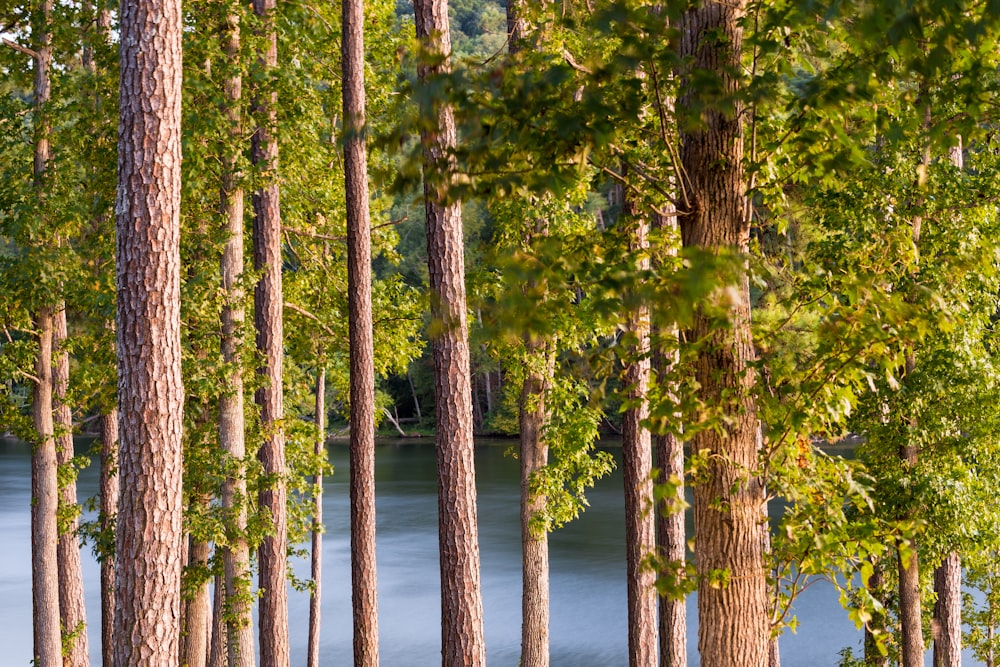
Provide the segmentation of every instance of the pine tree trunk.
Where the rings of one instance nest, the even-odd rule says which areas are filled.
[[[319,667],[319,649],[321,622],[322,578],[322,561],[323,479],[322,472],[317,472],[313,479],[314,492],[313,525],[311,536],[311,576],[313,587],[310,597],[307,657],[307,667]],[[318,434],[314,447],[314,455],[326,459],[326,403],[325,398],[326,368],[322,365],[318,369],[315,391],[315,416]],[[321,352],[318,357],[323,364],[323,356]]]
[[[702,667],[764,667],[768,662],[769,627],[768,600],[760,526],[764,489],[756,475],[758,418],[754,397],[753,346],[750,327],[749,284],[745,273],[724,289],[731,294],[728,328],[718,328],[704,312],[696,311],[692,329],[693,341],[704,341],[697,356],[695,376],[703,403],[722,413],[724,427],[702,430],[693,436],[692,451],[707,453],[705,470],[694,487],[695,553],[698,574],[699,646]],[[745,213],[746,182],[743,169],[743,112],[739,101],[720,110],[717,91],[708,99],[698,80],[705,75],[718,76],[720,89],[738,100],[738,80],[732,75],[741,68],[743,0],[731,3],[708,2],[686,11],[682,18],[680,56],[693,67],[683,73],[677,107],[683,114],[696,110],[704,125],[681,131],[681,157],[686,179],[686,208],[680,218],[683,243],[686,247],[747,252],[749,241],[749,220]],[[713,577],[727,572],[728,585],[713,585]]]
[[[547,667],[550,663],[550,613],[548,532],[544,529],[533,529],[532,520],[536,514],[545,510],[547,497],[531,491],[532,476],[548,463],[548,446],[542,434],[547,417],[545,398],[555,359],[554,349],[552,345],[530,335],[526,337],[525,352],[527,358],[526,369],[519,403],[520,471],[520,511],[522,550],[522,610],[521,667]]]
[[[62,513],[71,514],[73,518],[59,526],[58,554],[60,614],[64,638],[64,664],[68,667],[89,667],[89,655],[80,543],[78,535],[79,521],[76,511],[78,507],[75,474],[60,487],[60,506]],[[54,427],[56,435],[57,466],[69,466],[75,454],[74,450],[71,409],[66,401],[69,385],[69,355],[63,348],[68,337],[65,304],[61,304],[55,311],[53,317],[53,383]]]
[[[187,667],[205,667],[207,659],[209,642],[208,627],[210,611],[209,580],[199,582],[195,591],[189,591],[185,594],[183,602],[184,609],[183,620],[184,633],[182,639],[181,664]],[[201,577],[201,573],[208,565],[210,546],[208,542],[197,540],[190,536],[188,546],[189,552],[187,566],[193,569],[196,577]],[[205,498],[202,502],[207,505],[209,499]]]
[[[103,535],[110,535],[114,529],[117,513],[119,489],[117,470],[118,462],[118,410],[112,407],[101,419],[100,482],[100,529]],[[110,667],[113,663],[114,635],[113,630],[114,608],[114,584],[115,558],[114,553],[103,552],[100,564],[101,598],[101,645],[102,665]]]
[[[950,552],[935,572],[935,588],[937,599],[934,609],[934,621],[933,625],[934,637],[933,663],[934,667],[961,667],[961,591],[962,575],[961,560],[958,552]]]
[[[120,433],[119,469],[121,493],[117,520],[114,667],[174,664],[179,652],[182,528],[182,421],[184,395],[181,374],[180,318],[180,235],[181,3],[176,0],[138,0],[123,4],[120,19],[120,108],[117,215],[118,353]]]
[[[41,667],[55,667],[62,665],[57,545],[58,541],[57,511],[58,507],[57,460],[55,440],[53,435],[52,354],[53,310],[43,306],[33,318],[39,345],[35,368],[36,380],[32,395],[33,416],[36,439],[33,443],[32,462],[32,499],[31,512],[32,534],[32,580],[33,602],[34,653],[36,663]]]
[[[227,636],[227,627],[225,619],[225,581],[224,574],[216,574],[214,579],[210,644],[208,661],[209,667],[226,667],[228,663]]]
[[[241,349],[244,321],[244,292],[241,286],[244,272],[244,192],[240,182],[239,164],[242,135],[242,88],[239,16],[233,11],[229,11],[222,34],[222,46],[230,69],[224,83],[224,111],[228,124],[228,142],[223,150],[220,197],[225,241],[220,265],[221,283],[224,299],[221,315],[221,354],[227,370],[219,403],[219,441],[221,453],[227,464],[227,473],[222,485],[221,504],[226,523],[227,540],[222,549],[224,584],[229,603],[226,618],[228,661],[229,667],[252,667],[256,661],[253,630],[250,553],[247,538],[247,485],[244,401]]]
[[[262,274],[255,290],[255,319],[258,349],[265,365],[261,370],[265,385],[257,392],[256,399],[261,408],[261,419],[265,440],[258,454],[264,471],[273,480],[259,494],[259,505],[272,518],[272,531],[263,539],[258,551],[260,600],[259,621],[261,667],[289,667],[288,615],[286,573],[287,565],[287,544],[285,436],[281,425],[283,418],[283,308],[280,205],[278,179],[278,144],[275,136],[277,96],[267,83],[254,93],[253,112],[257,124],[252,137],[252,162],[259,175],[260,188],[253,194],[254,218],[254,268]],[[271,77],[277,65],[277,40],[275,22],[275,0],[253,0],[253,8],[262,25],[262,38],[266,48],[260,53],[261,77]]]
[[[438,468],[440,556],[442,597],[442,651],[444,667],[480,667],[485,664],[485,655],[476,500],[469,349],[465,281],[463,233],[460,203],[447,200],[447,184],[454,167],[449,152],[456,146],[457,136],[453,111],[447,104],[433,104],[434,129],[422,132],[424,155],[424,189],[431,305],[436,414],[435,436]],[[418,66],[418,78],[422,82],[448,70],[451,50],[447,0],[415,0],[414,5],[416,35],[430,54],[441,56],[435,64]]]
[[[627,598],[629,637],[629,667],[656,667],[658,650],[658,605],[655,585],[656,573],[644,563],[655,551],[655,514],[653,508],[652,453],[651,435],[644,422],[649,417],[649,403],[646,395],[650,370],[650,316],[648,304],[641,304],[627,314],[626,333],[634,339],[625,366],[622,380],[630,407],[623,413],[622,432],[623,475],[625,488]],[[630,197],[624,200],[624,214],[630,252],[639,257],[637,268],[641,272],[649,269],[648,223],[636,208]]]
[[[379,661],[378,646],[376,557],[375,528],[375,396],[370,217],[366,143],[365,145],[366,103],[364,69],[364,4],[362,0],[345,0],[342,5],[342,85],[345,128],[344,162],[347,212],[350,369],[350,478],[352,594],[354,631],[354,666],[376,667]]]

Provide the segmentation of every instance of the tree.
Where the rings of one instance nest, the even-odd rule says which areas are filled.
[[[366,141],[364,30],[365,16],[363,0],[344,0],[342,17],[342,82],[344,117],[344,166],[347,214],[348,290],[350,352],[350,463],[352,597],[354,626],[354,665],[378,666],[377,588],[375,543],[375,373],[372,301],[371,239]]]
[[[754,393],[755,375],[752,364],[755,356],[751,333],[749,284],[746,272],[739,272],[725,288],[730,295],[724,307],[729,326],[720,329],[702,307],[696,310],[691,335],[700,344],[694,377],[700,388],[699,398],[705,406],[717,406],[721,413],[717,427],[695,432],[691,447],[704,467],[694,484],[695,557],[698,574],[699,644],[702,666],[766,667],[768,658],[769,627],[763,545],[759,535],[764,492],[757,470],[758,421]],[[710,0],[684,12],[680,25],[680,59],[691,64],[682,74],[677,109],[690,124],[681,123],[681,159],[687,196],[679,216],[683,246],[719,253],[746,253],[749,241],[749,218],[746,214],[746,184],[743,161],[743,105],[733,97],[741,85],[735,73],[741,68],[744,2],[725,4]],[[708,94],[703,79],[712,80],[714,94]]]
[[[169,0],[141,0],[123,5],[120,20],[121,77],[120,84],[119,178],[117,204],[118,347],[120,434],[119,469],[122,491],[117,519],[115,613],[115,666],[176,663],[179,647],[182,515],[182,420],[184,396],[181,374],[180,317],[180,233],[181,3]]]
[[[277,63],[276,0],[253,0],[253,10],[260,23],[259,75],[264,83],[253,92],[252,111],[256,125],[253,132],[251,155],[258,186],[253,194],[254,219],[253,236],[254,269],[261,274],[255,289],[255,325],[257,333],[257,346],[264,364],[260,371],[266,380],[255,396],[261,410],[261,421],[265,439],[258,453],[267,479],[259,494],[260,507],[270,515],[272,527],[259,546],[259,586],[261,590],[259,624],[262,667],[287,667],[289,663],[288,619],[286,574],[287,564],[287,543],[285,438],[283,428],[283,314],[281,221],[278,177],[277,108],[277,94],[272,88]]]
[[[426,110],[430,123],[421,135],[423,147],[425,216],[431,301],[431,339],[434,363],[436,415],[435,440],[438,460],[439,518],[442,600],[442,653],[445,666],[481,666],[485,661],[473,450],[471,389],[461,206],[447,191],[455,167],[450,152],[455,149],[457,138],[453,110],[448,103],[433,103]],[[447,0],[418,0],[414,4],[416,34],[428,58],[418,68],[418,78],[423,85],[430,85],[436,75],[449,72],[450,43]]]

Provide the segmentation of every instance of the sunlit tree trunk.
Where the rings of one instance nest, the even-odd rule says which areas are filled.
[[[253,109],[256,125],[253,135],[251,156],[260,185],[253,195],[254,217],[254,267],[261,275],[255,290],[255,322],[257,333],[257,347],[264,362],[264,385],[257,393],[256,399],[261,408],[261,421],[265,439],[258,453],[264,472],[272,480],[260,491],[259,504],[272,518],[272,530],[262,541],[258,551],[260,600],[259,619],[261,667],[289,667],[288,617],[286,571],[287,567],[286,467],[283,422],[283,319],[281,227],[278,175],[278,143],[275,135],[277,96],[269,80],[277,66],[276,0],[253,0],[253,9],[261,25],[263,49],[260,53],[260,75],[264,83],[254,92]]]
[[[118,154],[117,239],[118,357],[120,434],[119,465],[121,491],[117,521],[114,667],[175,664],[179,652],[182,527],[182,425],[184,394],[181,375],[180,292],[181,79],[181,3],[177,0],[140,0],[122,3],[120,19],[120,117]]]
[[[188,552],[187,565],[198,580],[194,589],[186,592],[183,602],[183,633],[181,645],[181,664],[187,667],[205,667],[208,655],[210,606],[208,579],[202,580],[203,572],[207,568],[210,551],[209,543],[190,536],[188,542]],[[208,499],[204,498],[197,501],[207,505]]]
[[[354,665],[370,667],[378,665],[378,644],[375,521],[375,406],[370,215],[365,131],[366,113],[364,39],[364,2],[360,0],[345,0],[342,5],[342,85],[345,127],[344,163],[347,216],[350,379],[350,475],[352,594],[354,629]]]
[[[432,128],[422,132],[424,160],[424,188],[431,308],[436,411],[436,441],[439,499],[439,527],[442,603],[442,654],[445,667],[479,667],[485,664],[485,658],[472,425],[470,366],[465,281],[463,233],[460,202],[450,201],[446,188],[454,167],[450,152],[456,146],[457,136],[453,111],[448,104],[432,104]],[[414,5],[416,35],[429,53],[440,57],[432,64],[418,66],[418,77],[421,83],[448,69],[451,50],[447,0],[415,0]]]
[[[730,294],[729,327],[718,328],[706,313],[696,310],[691,333],[700,346],[694,369],[703,403],[722,415],[720,428],[701,430],[693,435],[691,450],[705,454],[704,469],[694,487],[695,557],[698,572],[699,646],[702,667],[765,667],[768,662],[769,626],[768,601],[760,523],[764,497],[762,484],[756,475],[758,418],[754,392],[755,375],[752,366],[755,355],[750,326],[749,284],[745,271],[729,285],[719,286]],[[743,115],[735,73],[741,69],[743,0],[729,4],[708,0],[684,12],[680,28],[680,56],[687,64],[681,80],[677,106],[681,114],[696,111],[700,127],[681,126],[681,153],[687,197],[679,218],[684,246],[712,251],[748,252],[749,221],[745,211],[746,180],[743,165]],[[719,86],[706,87],[698,82],[706,76],[717,77]],[[721,573],[726,573],[727,585],[713,585]],[[720,103],[718,90],[734,101]]]
[[[58,554],[60,614],[64,639],[64,664],[68,667],[86,667],[90,664],[88,642],[80,545],[78,534],[79,524],[75,473],[66,477],[59,490],[61,514],[64,518],[59,528]],[[53,313],[53,382],[54,426],[56,433],[57,466],[70,466],[74,455],[72,415],[67,399],[69,384],[69,354],[64,348],[68,335],[65,305],[63,302]]]
[[[323,475],[321,471],[315,474],[313,480],[314,493],[313,502],[313,528],[311,532],[311,576],[313,587],[310,596],[307,656],[307,667],[320,667],[319,650],[321,619],[322,581],[322,567]],[[325,398],[326,370],[323,364],[323,352],[318,355],[321,365],[317,372],[315,392],[315,417],[318,434],[314,447],[314,454],[318,457],[326,458],[326,402]]]
[[[100,528],[103,535],[110,535],[114,529],[117,512],[119,489],[117,469],[118,433],[118,413],[115,407],[101,417],[100,482]],[[114,634],[113,630],[114,608],[114,582],[115,560],[114,553],[105,551],[102,555],[100,566],[101,596],[101,645],[102,665],[113,665]]]
[[[217,573],[214,579],[210,641],[208,661],[209,667],[226,667],[228,663],[227,638],[227,627],[225,619],[225,579],[223,573]]]

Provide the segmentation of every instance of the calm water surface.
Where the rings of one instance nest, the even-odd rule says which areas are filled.
[[[381,442],[377,451],[377,532],[381,661],[385,667],[419,667],[440,664],[439,564],[437,550],[436,489],[433,446],[428,441]],[[564,667],[613,667],[627,665],[623,478],[618,470],[587,495],[591,505],[581,518],[551,536],[551,648],[553,665]],[[518,462],[503,454],[511,442],[482,442],[476,452],[485,626],[489,665],[511,667],[518,664],[520,633],[520,555],[518,513]],[[29,665],[32,647],[29,501],[30,495],[29,446],[0,438],[0,652],[0,665]],[[351,631],[347,448],[335,442],[328,449],[336,473],[324,482],[324,518],[328,527],[323,541],[323,621],[321,650],[324,664],[341,665],[351,663]],[[836,593],[828,584],[818,582],[797,601],[799,632],[780,638],[784,665],[835,666],[840,649],[860,646],[861,637],[837,603]],[[99,568],[86,547],[84,569],[93,664],[99,664]],[[292,665],[304,665],[308,611],[308,595],[290,591]],[[97,468],[82,471],[79,482],[81,499],[96,494]],[[696,665],[697,628],[690,627],[689,654]],[[294,563],[299,576],[308,577],[308,562]],[[688,602],[690,624],[696,620],[694,597]]]

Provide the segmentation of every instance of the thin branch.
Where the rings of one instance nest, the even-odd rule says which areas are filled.
[[[594,74],[591,70],[579,64],[568,50],[564,48],[562,52],[563,57],[567,64],[573,69],[579,72],[590,75]]]
[[[25,47],[7,38],[3,38],[3,43],[9,47],[32,58],[32,59],[37,61],[39,58],[39,53],[27,47]]]
[[[284,302],[284,308],[291,310],[317,323],[319,327],[329,335],[335,339],[339,339],[342,337],[331,329],[315,315],[301,307],[289,302]]]
[[[347,242],[347,237],[343,235],[334,236],[286,226],[285,225],[284,230],[297,236],[303,236],[320,240],[339,242]],[[407,220],[409,216],[405,215],[398,219],[371,226],[372,231],[386,227],[397,225]]]

